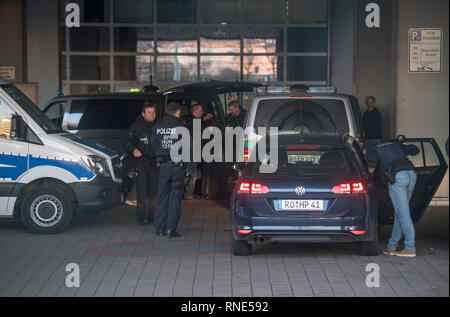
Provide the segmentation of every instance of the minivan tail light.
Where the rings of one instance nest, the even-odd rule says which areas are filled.
[[[348,194],[355,193],[353,194],[365,193],[365,188],[362,182],[357,182],[355,183],[344,183],[334,186],[332,190],[332,193],[339,194]]]
[[[361,193],[365,192],[364,185],[360,182],[356,183],[353,183],[352,186],[352,191],[355,193]]]
[[[350,184],[346,183],[342,184],[341,184],[334,186],[334,188],[332,190],[333,193],[340,194],[351,194],[351,188]]]
[[[261,184],[255,183],[254,182],[251,186],[251,193],[254,194],[265,194],[270,192],[269,188],[266,186]]]
[[[239,185],[239,193],[256,194],[265,194],[270,192],[269,188],[265,185],[257,183],[253,183],[243,182]]]
[[[251,185],[252,184],[244,182],[240,184],[239,188],[239,192],[244,193],[250,193]]]

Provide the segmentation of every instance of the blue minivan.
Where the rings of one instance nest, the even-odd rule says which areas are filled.
[[[387,193],[386,185],[380,183],[368,173],[364,156],[356,139],[348,135],[326,134],[317,135],[307,134],[292,134],[278,137],[278,167],[275,173],[265,174],[260,172],[260,164],[271,164],[270,160],[234,166],[240,174],[231,198],[232,230],[232,249],[234,255],[249,255],[253,244],[296,242],[317,243],[350,242],[359,243],[361,255],[375,255],[379,254],[378,237],[378,225],[392,223],[393,215],[393,208]],[[421,150],[420,154],[410,159],[415,163],[418,180],[410,208],[414,222],[420,219],[440,184],[447,169],[447,165],[434,139],[406,139],[405,142],[415,144]]]

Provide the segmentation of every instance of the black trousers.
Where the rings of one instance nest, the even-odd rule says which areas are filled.
[[[138,160],[137,165],[136,187],[137,203],[137,219],[141,222],[145,220],[145,219],[152,220],[153,216],[153,211],[155,210],[157,189],[158,171],[156,165],[152,165],[147,162],[143,160]]]
[[[176,167],[173,163],[169,162],[160,164],[158,181],[157,202],[156,211],[154,219],[154,224],[158,230],[176,230],[181,214],[181,209],[182,193],[184,185],[185,169],[184,167]]]

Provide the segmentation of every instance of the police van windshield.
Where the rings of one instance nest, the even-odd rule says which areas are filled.
[[[16,87],[12,85],[2,85],[1,87],[32,119],[48,134],[60,133],[65,131],[60,128],[52,121],[25,95]]]

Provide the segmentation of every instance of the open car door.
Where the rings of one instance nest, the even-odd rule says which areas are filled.
[[[414,223],[418,222],[422,217],[440,185],[447,170],[448,166],[440,149],[436,142],[433,138],[421,138],[419,139],[406,139],[404,144],[413,144],[417,146],[420,151],[418,155],[414,156],[409,156],[409,158],[414,165],[417,176],[417,181],[415,189],[410,202],[411,217]],[[394,209],[390,198],[388,194],[386,185],[382,186],[377,183],[377,188],[382,191],[379,195],[379,222],[382,224],[389,224],[393,223]]]

